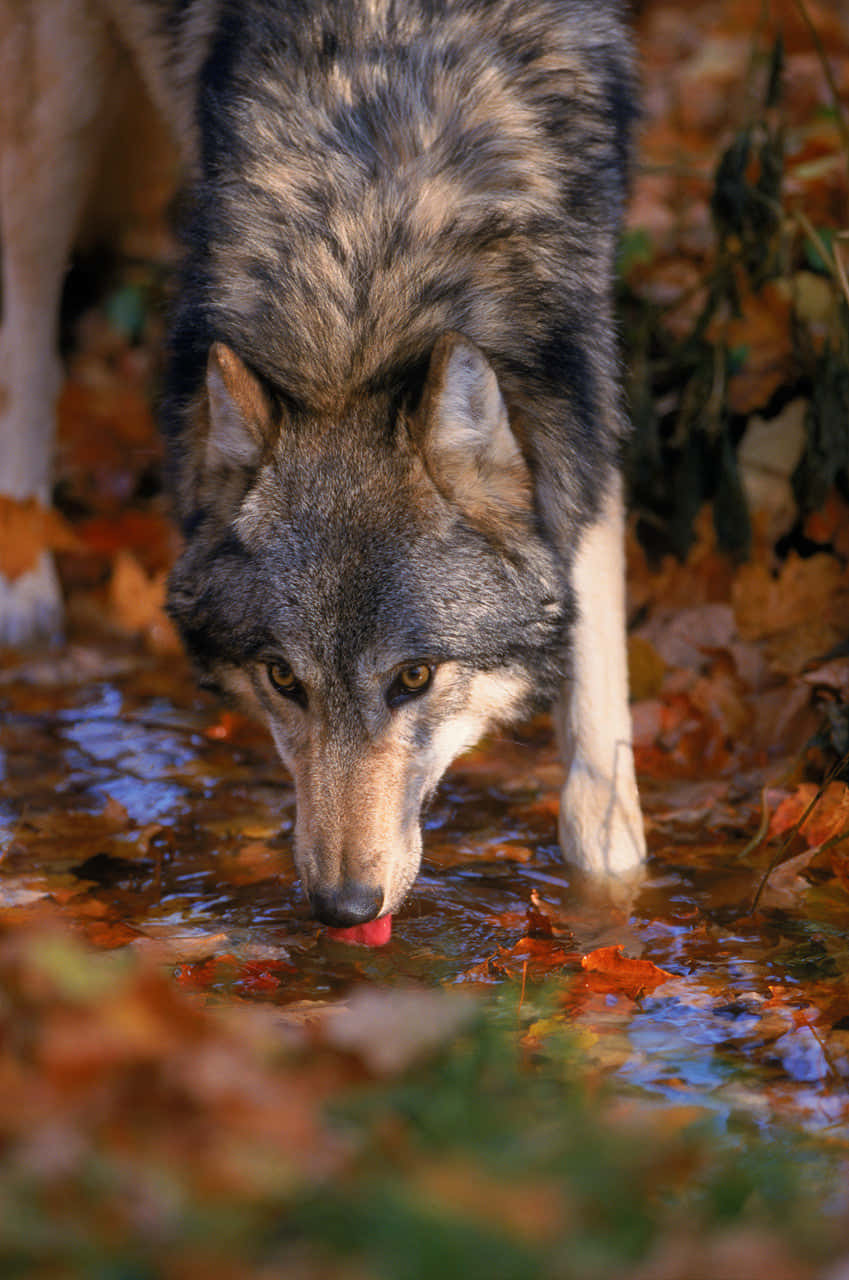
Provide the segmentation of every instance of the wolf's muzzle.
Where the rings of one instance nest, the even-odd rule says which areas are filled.
[[[383,904],[384,896],[383,889],[363,885],[353,881],[345,881],[336,889],[310,891],[309,896],[314,916],[322,923],[335,928],[343,928],[367,923],[377,917]]]

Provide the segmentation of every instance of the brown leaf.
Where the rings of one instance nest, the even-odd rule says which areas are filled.
[[[101,510],[124,504],[134,491],[142,474],[158,461],[162,452],[161,438],[154,423],[149,396],[129,385],[100,362],[95,362],[86,382],[72,378],[65,383],[57,408],[59,441],[57,463],[63,482],[73,496],[87,505]]]
[[[43,508],[34,498],[19,500],[0,495],[0,571],[7,579],[14,581],[23,574],[34,568],[42,552],[49,550],[78,551],[80,543],[72,529],[55,510]]]
[[[415,1172],[415,1182],[418,1192],[427,1202],[436,1203],[445,1212],[497,1227],[535,1243],[555,1236],[562,1229],[568,1209],[561,1189],[555,1185],[539,1181],[517,1183],[502,1181],[475,1165],[454,1155],[448,1162],[421,1164]]]
[[[769,838],[780,837],[795,827],[813,803],[813,807],[798,829],[809,849],[818,848],[829,840],[849,834],[849,786],[839,781],[832,781],[814,805],[819,789],[814,783],[803,783],[794,792],[783,799],[771,818],[768,833]]]
[[[177,538],[174,524],[159,512],[128,509],[116,514],[93,517],[79,525],[76,531],[85,549],[108,560],[121,550],[130,551],[149,575],[171,567],[175,554]]]
[[[582,957],[581,962],[582,968],[597,980],[602,979],[606,990],[624,993],[634,1000],[642,994],[653,990],[675,976],[647,960],[630,958],[623,955],[623,946],[619,945],[600,948]]]
[[[111,611],[114,618],[123,629],[135,633],[144,633],[154,651],[162,653],[180,652],[181,646],[173,625],[164,610],[167,573],[163,570],[149,577],[133,553],[127,550],[120,550],[115,559],[109,593]]]
[[[321,1040],[336,1049],[352,1053],[376,1076],[393,1075],[438,1049],[457,1035],[474,1018],[475,1002],[463,996],[416,988],[381,990],[377,988],[362,988],[353,992],[345,1006],[329,1014],[320,1027]]]
[[[713,322],[708,331],[708,340],[724,343],[728,349],[745,349],[745,354],[741,367],[728,381],[728,404],[734,412],[745,414],[762,407],[778,387],[784,384],[793,370],[793,346],[791,334],[791,296],[783,281],[769,283],[757,294],[743,292],[741,315]]]
[[[629,687],[631,699],[635,701],[654,697],[660,692],[666,671],[666,664],[652,643],[641,635],[631,635],[628,640],[628,655]]]
[[[810,513],[806,518],[804,524],[804,535],[814,542],[831,544],[836,552],[845,558],[849,557],[849,503],[833,488],[829,494],[824,505],[819,511]]]
[[[732,589],[732,600],[740,634],[749,639],[761,639],[807,622],[813,617],[821,617],[836,624],[849,619],[849,574],[836,558],[823,552],[804,559],[792,551],[778,574],[774,575],[762,564],[744,565],[737,574]]]
[[[529,975],[536,980],[552,972],[577,963],[580,954],[565,949],[561,941],[551,936],[533,937],[527,936],[520,939],[511,949],[500,951],[498,960],[508,964],[513,961],[512,970],[519,973],[527,962]]]

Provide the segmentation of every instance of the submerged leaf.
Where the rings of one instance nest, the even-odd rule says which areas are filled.
[[[625,957],[621,944],[597,949],[581,958],[581,965],[585,972],[592,976],[595,985],[602,983],[603,989],[622,992],[634,1000],[646,992],[650,992],[675,976],[648,960]]]

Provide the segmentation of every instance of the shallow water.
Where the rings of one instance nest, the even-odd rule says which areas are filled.
[[[686,779],[644,787],[652,856],[648,876],[631,901],[614,901],[579,884],[559,860],[554,827],[559,767],[545,720],[472,752],[452,768],[425,820],[425,859],[415,891],[395,919],[391,945],[375,951],[331,942],[310,917],[291,863],[294,792],[263,731],[227,717],[199,695],[181,659],[153,659],[126,648],[76,648],[63,657],[7,664],[0,685],[0,920],[10,924],[57,909],[96,946],[148,952],[189,988],[298,1009],[343,995],[353,984],[414,982],[523,989],[523,1016],[534,1044],[565,1023],[576,1029],[585,1056],[630,1091],[706,1108],[718,1126],[792,1124],[841,1144],[849,1135],[849,954],[847,897],[833,888],[775,900],[748,914],[767,856],[740,858],[757,818],[757,794],[751,779]],[[672,975],[649,993],[591,981],[580,956],[620,943],[627,955],[648,959]]]

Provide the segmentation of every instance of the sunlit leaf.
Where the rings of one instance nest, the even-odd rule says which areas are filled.
[[[605,989],[620,991],[634,999],[646,992],[650,992],[674,976],[650,961],[625,956],[621,945],[600,948],[581,957],[581,965],[585,972],[591,976],[596,983],[603,982]]]

